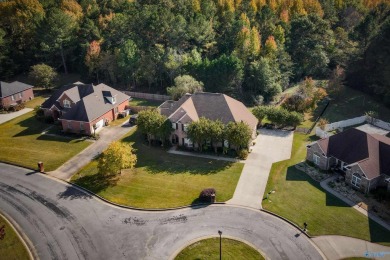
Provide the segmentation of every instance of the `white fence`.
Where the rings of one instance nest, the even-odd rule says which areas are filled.
[[[136,92],[128,91],[124,91],[122,92],[132,97],[151,100],[163,101],[170,100],[171,98],[170,96],[164,95],[154,94],[146,93]]]
[[[334,130],[351,126],[365,123],[365,122],[381,128],[390,131],[390,123],[377,119],[367,116],[360,116],[362,117],[358,117],[342,121],[336,122],[329,124],[325,125],[324,130],[323,130],[319,127],[315,127],[316,136],[323,138],[329,137],[333,133],[329,133],[329,132]]]

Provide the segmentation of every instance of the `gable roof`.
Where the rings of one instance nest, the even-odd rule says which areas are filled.
[[[365,173],[369,180],[383,174],[390,175],[390,138],[377,134],[369,134],[355,128],[351,128],[340,133],[318,141],[317,142],[328,158],[331,156],[349,164],[358,164]]]
[[[33,86],[17,81],[16,81],[9,83],[1,81],[0,82],[0,96],[1,98],[13,95],[14,94],[33,88]]]
[[[187,123],[198,120],[201,116],[212,120],[219,120],[223,123],[226,124],[230,122],[238,122],[242,121],[247,123],[252,129],[256,127],[258,121],[254,115],[240,102],[226,95],[218,93],[199,92],[197,93],[184,95],[181,99],[175,102],[169,101],[164,102],[159,108],[161,113],[169,117],[169,119],[173,122]]]
[[[54,105],[59,108],[62,107],[58,100],[64,93],[75,103],[70,109],[62,109],[63,114],[59,119],[89,122],[99,117],[130,98],[129,96],[104,84],[100,84],[96,86],[89,84],[85,84],[78,82],[76,83],[64,86],[56,91],[53,95],[42,104],[42,108],[50,108]],[[107,92],[109,92],[116,97],[116,103],[112,104],[106,97]]]

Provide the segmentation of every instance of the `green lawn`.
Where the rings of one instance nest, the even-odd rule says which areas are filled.
[[[138,131],[133,131],[126,136],[123,140],[125,142],[135,142],[134,146],[137,150],[138,161],[135,169],[131,170],[124,170],[120,178],[108,180],[103,178],[97,174],[97,161],[92,162],[84,168],[72,178],[73,182],[86,188],[109,200],[120,204],[143,208],[162,208],[182,206],[196,203],[200,192],[205,188],[215,187],[217,194],[217,201],[224,201],[228,200],[232,197],[243,167],[243,163],[235,163],[169,154],[163,149],[159,147],[149,147],[142,141]]]
[[[346,88],[344,92],[340,94],[340,97],[336,100],[331,100],[330,104],[322,117],[328,120],[330,123],[348,119],[364,115],[368,111],[374,111],[378,114],[378,118],[387,122],[390,122],[390,109],[385,106],[379,102],[374,98],[364,93],[350,88]],[[313,113],[309,113],[305,115],[305,122],[303,122],[301,126],[306,127],[310,127],[314,121],[318,116],[321,112],[325,105],[325,102],[321,102],[318,106]]]
[[[33,108],[33,110],[36,106],[40,106],[45,100],[45,98],[41,96],[36,96],[35,98],[30,101],[26,102],[25,105],[26,108]]]
[[[273,164],[266,190],[276,190],[269,196],[270,201],[266,200],[263,201],[263,207],[268,210],[276,213],[292,221],[302,227],[304,222],[308,222],[308,231],[310,235],[341,235],[359,238],[373,242],[390,245],[390,232],[383,228],[340,200],[328,193],[320,187],[319,183],[313,180],[304,173],[296,169],[293,165],[305,159],[306,151],[305,145],[310,141],[314,139],[314,137],[296,133],[294,136],[292,159]]]
[[[33,111],[0,125],[0,145],[1,149],[0,156],[0,161],[15,163],[22,166],[36,168],[38,160],[44,162],[45,170],[50,171],[55,169],[85,148],[90,144],[89,142],[74,140],[66,138],[41,135],[41,132],[45,129],[51,126],[51,125],[40,122],[35,119]]]
[[[163,101],[147,100],[146,99],[134,98],[132,96],[132,100],[129,103],[130,106],[146,106],[157,107],[163,103]]]
[[[3,240],[0,240],[0,253],[1,259],[15,260],[30,259],[29,254],[26,248],[13,229],[4,218],[0,215],[0,226],[1,228],[4,224],[5,230],[5,235]]]
[[[175,258],[175,260],[208,260],[219,259],[220,255],[220,244],[219,238],[211,238],[196,242],[190,245],[179,253]],[[222,240],[222,259],[243,260],[255,260],[265,259],[259,252],[250,246],[242,242],[236,240],[224,238]]]

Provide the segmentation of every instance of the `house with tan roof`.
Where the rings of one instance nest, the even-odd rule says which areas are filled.
[[[317,141],[307,145],[307,160],[312,162],[321,169],[326,170],[333,168],[341,169],[345,174],[345,182],[356,189],[366,193],[380,186],[387,186],[390,190],[390,138],[379,134],[370,134],[354,128],[345,131]]]
[[[182,98],[177,101],[165,101],[159,108],[161,114],[166,115],[172,124],[173,132],[170,139],[172,144],[176,144],[181,146],[192,147],[193,145],[191,141],[187,136],[187,126],[192,122],[199,120],[199,118],[204,117],[211,120],[219,120],[223,123],[226,124],[230,122],[246,122],[252,130],[252,134],[253,140],[256,136],[256,132],[258,120],[245,106],[242,102],[236,100],[224,94],[216,93],[199,92],[192,94],[185,94]]]
[[[95,85],[91,84],[85,84],[81,82],[77,82],[62,87],[53,93],[53,95],[44,102],[41,107],[44,111],[45,116],[50,116],[61,122],[64,131],[68,132],[85,134],[90,135],[100,130],[103,126],[116,119],[119,113],[125,110],[129,100],[129,96],[119,91],[104,84]]]

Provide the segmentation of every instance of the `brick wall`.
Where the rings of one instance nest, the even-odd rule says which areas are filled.
[[[26,90],[7,97],[2,98],[1,101],[1,106],[6,107],[8,107],[13,104],[22,103],[30,100],[34,98],[33,90],[32,88]],[[12,96],[14,97],[14,100],[12,100]]]

